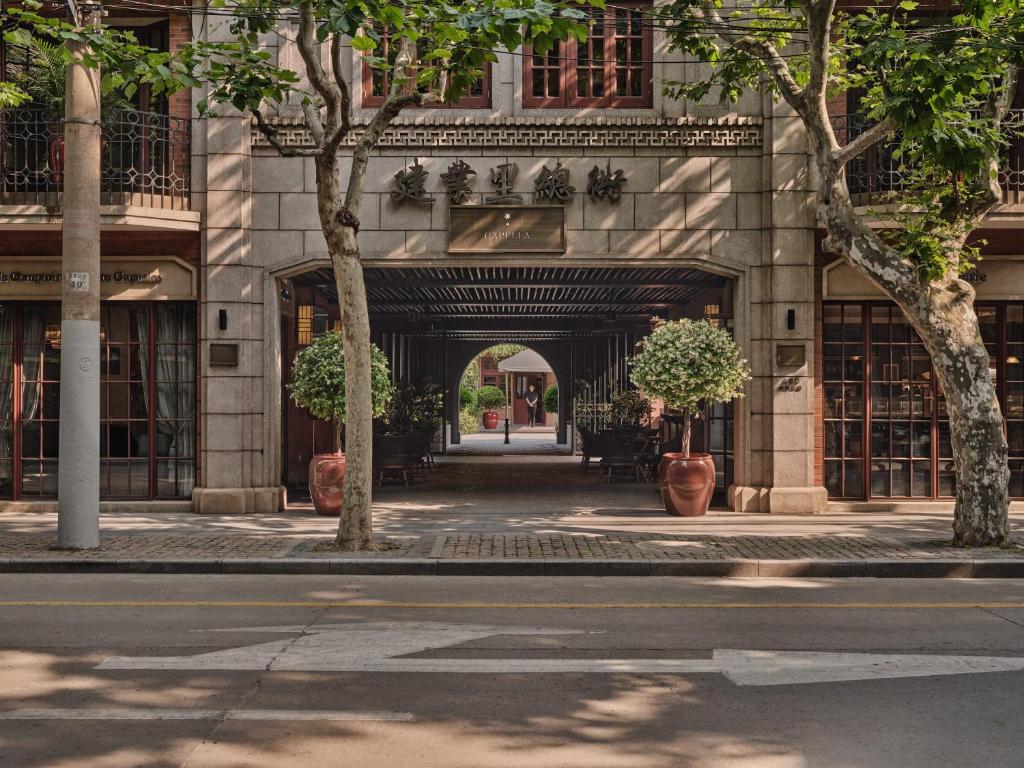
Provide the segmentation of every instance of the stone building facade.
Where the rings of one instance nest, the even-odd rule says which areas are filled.
[[[585,396],[607,398],[628,382],[625,360],[650,317],[711,316],[730,327],[754,373],[745,397],[706,421],[706,446],[720,459],[721,501],[742,512],[818,513],[835,500],[895,503],[946,496],[938,482],[941,420],[929,421],[930,493],[894,493],[902,456],[875,455],[870,436],[877,425],[864,407],[875,380],[850,358],[872,355],[873,346],[851,326],[883,311],[876,289],[822,253],[805,137],[797,117],[764,94],[749,94],[731,109],[667,99],[657,84],[694,76],[693,66],[670,54],[656,29],[633,32],[628,17],[621,33],[640,49],[634,67],[620,84],[615,64],[606,64],[601,96],[580,97],[581,67],[551,86],[567,67],[523,52],[499,54],[480,89],[462,104],[406,110],[384,136],[370,163],[359,238],[371,291],[374,333],[400,379],[429,374],[446,387],[446,440],[457,440],[457,381],[466,362],[491,343],[517,340],[546,355],[560,381],[563,426]],[[135,258],[138,273],[169,272],[168,259],[194,279],[187,295],[153,294],[152,301],[177,300],[196,309],[193,343],[195,349],[194,478],[187,492],[145,495],[147,502],[206,512],[271,512],[284,505],[293,473],[329,434],[288,404],[285,387],[291,354],[311,335],[335,326],[329,257],[318,222],[312,160],[280,157],[254,129],[248,116],[226,113],[191,121],[189,204],[182,210],[153,209],[110,210],[104,258]],[[453,208],[489,211],[487,199],[497,195],[505,213],[519,215],[552,205],[563,240],[545,251],[483,242],[474,249],[454,248]],[[1015,259],[1015,205],[1007,205],[994,225],[989,280],[979,286],[1005,325],[1024,296]],[[43,205],[32,227],[50,227],[48,246],[27,235],[4,239],[3,255],[14,267],[60,251]],[[374,81],[351,50],[357,130],[372,115]],[[538,176],[555,168],[567,172],[567,198],[553,201],[538,193]],[[462,161],[472,169],[465,198],[452,203],[441,177]],[[296,117],[286,111],[274,118],[286,142],[301,145],[308,139]],[[589,190],[592,172],[625,178],[613,200]],[[269,38],[266,45],[282,64],[299,59],[286,34]],[[25,229],[24,210],[0,207],[0,229]],[[166,462],[150,453],[150,487],[160,487]],[[193,33],[216,37],[220,21],[196,18]],[[423,180],[421,202],[401,190],[410,173]],[[888,462],[887,493],[871,482],[876,462]],[[885,386],[902,386],[908,371],[888,364]],[[153,396],[159,400],[162,373],[146,358]],[[1024,485],[1024,415],[1022,411],[1020,473]],[[998,332],[999,345],[1016,344],[1005,329]],[[0,301],[24,298],[0,287]],[[47,498],[12,494],[16,504]],[[148,417],[159,438],[163,416]]]
[[[654,74],[646,106],[530,107],[529,56],[502,54],[488,72],[487,103],[466,108],[427,108],[406,110],[385,135],[370,163],[359,236],[366,268],[439,270],[480,268],[683,269],[723,278],[728,297],[708,303],[729,309],[729,322],[755,373],[747,396],[735,404],[731,505],[745,511],[819,512],[825,508],[826,494],[815,474],[814,439],[815,218],[804,137],[795,117],[755,93],[730,110],[668,100],[653,83],[688,77],[690,64],[674,63],[656,31],[647,43]],[[196,509],[267,510],[280,503],[282,478],[282,377],[287,372],[283,316],[296,311],[293,303],[281,299],[302,290],[302,276],[330,266],[316,211],[312,161],[278,157],[244,117],[230,115],[197,122],[195,167],[207,186],[193,195],[204,215],[204,252],[201,270],[201,308],[208,343],[237,343],[240,353],[237,368],[204,367],[200,453],[203,481],[196,493]],[[536,178],[544,166],[567,168],[574,191],[564,206],[565,252],[449,253],[449,202],[440,177],[460,160],[476,172],[466,205],[479,205],[496,190],[488,177],[502,163],[518,166],[510,192],[533,204]],[[418,163],[426,173],[427,204],[394,201],[395,177]],[[588,175],[595,168],[623,172],[626,180],[617,203],[587,195]],[[276,121],[286,141],[302,145],[305,135],[297,118],[284,115]],[[356,120],[365,121],[374,107],[365,107],[366,86],[356,89]],[[295,60],[297,53],[279,36],[274,51],[281,61]],[[225,330],[216,323],[222,309],[230,317]],[[786,360],[777,355],[780,344],[790,351]],[[353,52],[354,72],[363,65]]]

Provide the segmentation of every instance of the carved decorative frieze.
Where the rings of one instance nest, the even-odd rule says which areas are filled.
[[[387,129],[379,143],[380,147],[457,148],[461,147],[558,148],[612,148],[616,147],[661,148],[721,147],[726,148],[760,147],[762,143],[761,118],[747,117],[709,118],[623,118],[616,119],[508,118],[487,121],[463,119],[419,118],[397,122]],[[312,144],[300,118],[282,118],[271,119],[283,144],[293,147],[307,147]],[[270,146],[254,126],[252,137],[254,146]],[[346,144],[353,146],[361,126],[356,127]]]

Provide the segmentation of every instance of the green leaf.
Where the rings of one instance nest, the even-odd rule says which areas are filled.
[[[351,39],[351,45],[356,51],[367,52],[376,49],[376,44],[370,37],[359,35]]]

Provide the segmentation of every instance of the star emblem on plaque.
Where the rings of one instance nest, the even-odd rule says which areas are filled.
[[[552,170],[545,164],[534,181],[534,192],[536,200],[540,201],[551,202],[567,203],[575,192],[575,187],[570,185],[569,168],[564,168],[558,160]]]

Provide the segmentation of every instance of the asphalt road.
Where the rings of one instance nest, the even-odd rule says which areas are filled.
[[[845,767],[1021,767],[1024,758],[1024,581],[593,579],[237,576],[1,575],[0,580],[0,766],[234,768],[320,766],[476,768]]]

